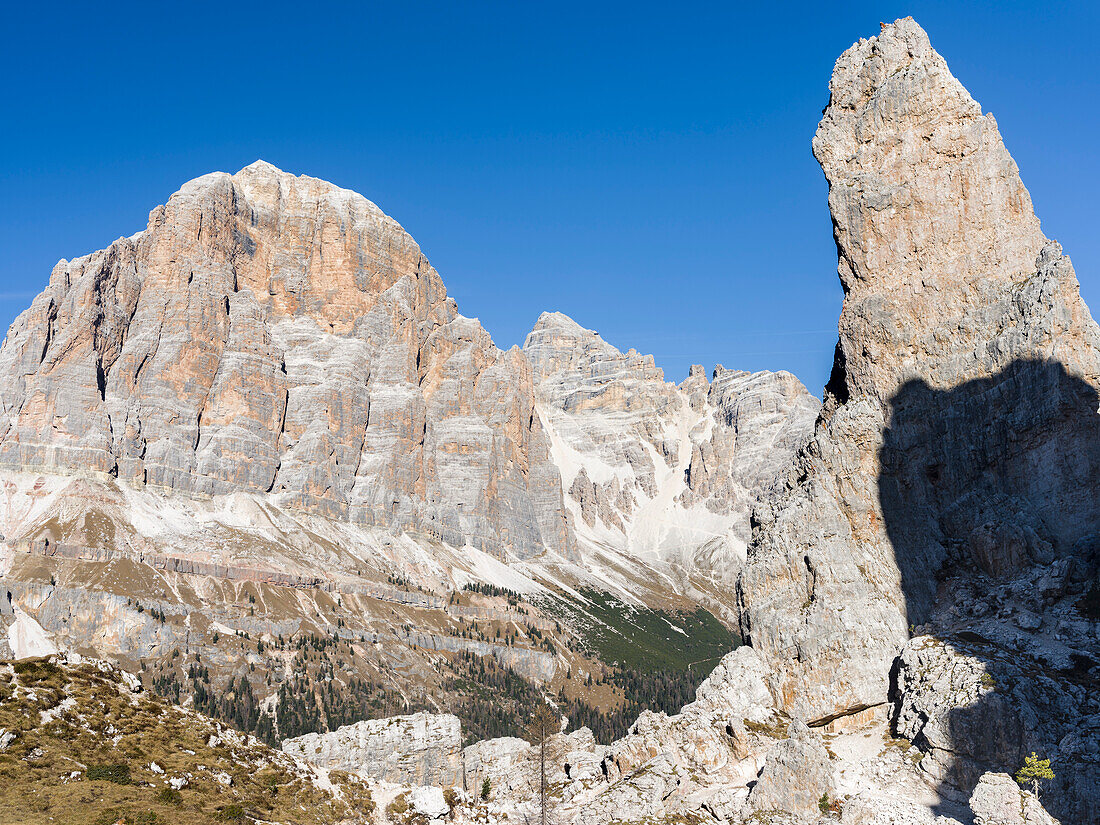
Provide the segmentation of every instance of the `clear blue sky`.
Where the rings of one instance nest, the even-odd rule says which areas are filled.
[[[142,4],[7,4],[1,61],[4,123],[0,138],[0,316],[4,328],[43,286],[56,259],[76,257],[144,227],[148,211],[192,177],[214,170],[235,171],[258,158],[362,192],[407,227],[435,265],[464,314],[479,317],[501,347],[521,342],[541,310],[561,310],[618,346],[654,353],[669,378],[681,380],[691,363],[792,370],[817,394],[827,377],[840,302],[824,179],[809,151],[834,59],[857,38],[875,35],[879,23],[912,13],[984,109],[995,113],[1049,235],[1060,240],[1075,262],[1086,299],[1100,310],[1100,215],[1098,209],[1100,106],[1100,16],[1092,3],[760,3],[746,9],[735,3],[430,3],[280,4]]]

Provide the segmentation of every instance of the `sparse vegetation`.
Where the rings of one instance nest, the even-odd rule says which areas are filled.
[[[129,825],[205,825],[218,821],[245,821],[244,815],[270,822],[328,825],[368,813],[374,808],[367,786],[361,780],[334,771],[328,776],[343,798],[324,790],[289,758],[254,739],[220,727],[213,720],[171,705],[151,693],[130,693],[117,673],[89,662],[73,666],[41,658],[0,666],[0,683],[8,688],[0,694],[0,727],[16,736],[0,756],[0,809],[5,825],[41,825],[62,821],[70,825],[113,825],[121,820]],[[169,777],[186,778],[180,790],[165,785]]]
[[[177,806],[181,805],[183,800],[182,795],[179,790],[169,787],[164,787],[159,790],[157,794],[157,798],[160,802]]]
[[[740,645],[740,640],[705,609],[675,612],[627,605],[609,594],[594,590],[583,590],[582,594],[588,602],[583,605],[576,604],[570,610],[577,626],[586,628],[582,645],[600,661],[623,669],[643,672],[698,671],[705,677],[722,656]]]
[[[842,811],[842,802],[838,799],[830,799],[827,793],[823,793],[818,802],[819,809],[822,815],[829,816],[839,816]]]
[[[758,722],[747,718],[742,721],[747,730],[753,733],[770,737],[779,740],[787,739],[789,721],[782,716],[776,715],[766,722]]]
[[[385,812],[388,818],[392,821],[397,819],[408,812],[409,808],[408,799],[408,794],[402,793],[393,799],[386,807]]]

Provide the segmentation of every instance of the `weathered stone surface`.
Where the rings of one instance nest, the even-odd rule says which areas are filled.
[[[820,723],[885,701],[893,662],[913,631],[956,636],[950,647],[910,645],[899,661],[894,706],[900,731],[929,752],[925,768],[944,792],[968,798],[983,771],[1018,768],[1025,742],[1053,757],[1067,740],[1069,793],[1052,794],[1051,803],[1064,821],[1095,822],[1100,788],[1093,760],[1070,737],[1074,728],[1092,730],[1097,709],[1080,679],[1095,680],[1100,653],[1092,631],[1078,632],[1063,618],[1076,609],[1069,569],[1090,569],[1100,508],[1099,332],[1082,300],[1070,261],[1043,234],[992,115],[983,115],[912,19],[884,26],[878,37],[855,44],[837,62],[814,150],[829,182],[844,299],[836,361],[814,437],[796,461],[789,489],[774,505],[757,508],[758,525],[738,587],[743,633],[770,668],[769,685],[780,706],[793,716]],[[1014,675],[994,691],[982,685],[983,672],[1009,661]],[[1045,612],[1065,623],[1060,640],[1043,631]]]
[[[991,766],[1004,763],[1022,765],[1025,752],[1025,727],[1003,684],[997,689],[997,678],[983,661],[931,637],[917,637],[906,646],[897,662],[896,689],[897,703],[894,722],[897,732],[919,745],[926,754],[921,767],[939,779],[948,779],[960,786],[974,787]]]
[[[0,353],[0,462],[10,467],[68,472],[92,470],[190,495],[211,495],[235,491],[268,492],[281,504],[359,523],[413,528],[461,547],[466,542],[498,554],[573,553],[557,476],[535,408],[530,368],[520,351],[500,352],[477,322],[458,315],[437,274],[411,237],[367,199],[322,181],[288,175],[260,161],[232,176],[217,172],[192,181],[151,214],[147,230],[99,252],[57,265],[47,288],[15,322]]]
[[[421,713],[411,715],[359,722],[325,734],[310,734],[283,741],[283,751],[322,767],[358,772],[377,780],[410,785],[462,786],[463,766],[460,722],[456,716]]]
[[[431,820],[440,820],[449,813],[450,808],[444,797],[442,788],[435,786],[419,786],[412,789],[409,796],[409,803],[411,808]]]
[[[612,781],[627,776],[659,755],[666,757],[674,765],[696,775],[723,777],[734,775],[753,776],[758,766],[751,761],[741,764],[752,752],[744,721],[763,724],[773,718],[772,699],[765,682],[766,672],[758,656],[747,646],[726,655],[697,690],[695,701],[685,706],[680,713],[670,717],[665,714],[644,710],[626,736],[609,746],[605,758],[605,770]]]
[[[971,798],[970,805],[975,815],[975,825],[1058,825],[1058,821],[1051,816],[1031,793],[1022,790],[1009,775],[1001,773],[986,773],[980,779]]]
[[[774,811],[790,814],[801,820],[816,820],[821,814],[821,803],[836,798],[833,770],[828,753],[820,740],[802,722],[796,721],[790,725],[788,738],[769,751],[761,773],[748,798],[751,808],[763,814]]]

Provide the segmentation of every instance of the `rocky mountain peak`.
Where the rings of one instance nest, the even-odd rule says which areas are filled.
[[[440,279],[410,235],[366,198],[321,180],[291,175],[259,161],[234,175],[215,173],[193,180],[151,213],[146,232],[55,268],[49,286],[15,322],[0,353],[0,370],[12,377],[0,392],[0,463],[15,469],[89,470],[187,495],[215,495],[237,491],[270,495],[280,504],[365,525],[389,525],[503,554],[572,553],[559,484],[533,410],[530,368],[518,353],[502,354],[477,322],[459,316]],[[511,501],[503,509],[494,501],[504,487]]]
[[[555,463],[561,469],[567,504],[582,539],[599,546],[613,546],[634,556],[656,556],[689,571],[700,570],[731,585],[741,562],[751,508],[760,497],[770,494],[777,475],[808,436],[818,402],[789,373],[714,370],[715,383],[708,382],[702,367],[695,368],[679,386],[667,382],[651,355],[621,351],[562,313],[544,313],[526,339],[523,350],[533,369],[538,410],[550,436]]]
[[[845,397],[868,396],[885,403],[905,380],[919,376],[935,387],[949,387],[984,369],[992,359],[1011,357],[1011,350],[999,352],[988,344],[990,297],[1005,300],[1034,276],[1037,260],[1047,243],[1015,163],[1005,148],[993,114],[985,114],[930,45],[927,35],[910,17],[882,27],[880,35],[856,43],[838,59],[830,84],[830,101],[813,140],[813,150],[827,178],[845,300],[839,326],[838,366],[829,389]],[[1063,329],[1082,326],[1080,317]]]
[[[652,355],[643,355],[630,348],[625,354],[599,336],[599,332],[584,328],[562,312],[542,313],[522,346],[539,381],[544,381],[557,373],[584,373],[590,382],[605,384],[609,382],[629,380],[664,383],[664,372],[656,366]]]
[[[1100,338],[1068,258],[1044,234],[992,115],[983,114],[912,19],[904,19],[853,45],[837,62],[813,150],[827,177],[844,297],[835,365],[822,416],[775,506],[757,508],[757,526],[738,585],[743,633],[769,665],[769,689],[788,713],[817,725],[842,723],[889,701],[904,705],[918,680],[903,684],[895,674],[931,644],[921,634],[962,639],[936,667],[956,670],[967,656],[975,674],[983,667],[1015,682],[1022,668],[1041,670],[1053,679],[1005,697],[936,696],[909,718],[936,719],[928,725],[913,720],[907,734],[936,751],[926,768],[950,792],[969,796],[982,772],[1020,765],[1029,748],[1050,753],[1069,731],[1037,708],[1059,707],[1063,718],[1089,718],[1097,712],[1074,688],[1075,673],[1054,663],[1051,640],[1041,637],[1008,639],[998,623],[983,620],[992,605],[1004,605],[1000,616],[1042,602],[1048,615],[1070,617],[1079,587],[1066,579],[1040,596],[1034,584],[1051,563],[1088,574],[1096,569],[1097,480],[1100,476]],[[1095,788],[1095,760],[1074,755],[1066,789]],[[1074,822],[1095,819],[1094,790],[1062,808]],[[1019,666],[1011,675],[999,667],[1010,658]],[[1008,590],[1017,594],[1011,606],[1001,601]],[[1080,634],[1074,644],[1096,647]],[[966,643],[985,639],[979,652]]]

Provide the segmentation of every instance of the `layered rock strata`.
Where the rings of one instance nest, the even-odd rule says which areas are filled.
[[[269,493],[281,504],[360,524],[406,527],[452,543],[526,558],[550,550],[567,557],[573,553],[557,474],[536,414],[530,369],[520,351],[500,352],[477,321],[459,316],[436,272],[404,229],[361,196],[315,179],[292,176],[260,161],[234,175],[215,173],[192,181],[151,213],[147,230],[96,253],[56,265],[46,289],[13,324],[0,355],[0,462],[12,468],[61,472],[91,470],[194,497],[238,492]]]

